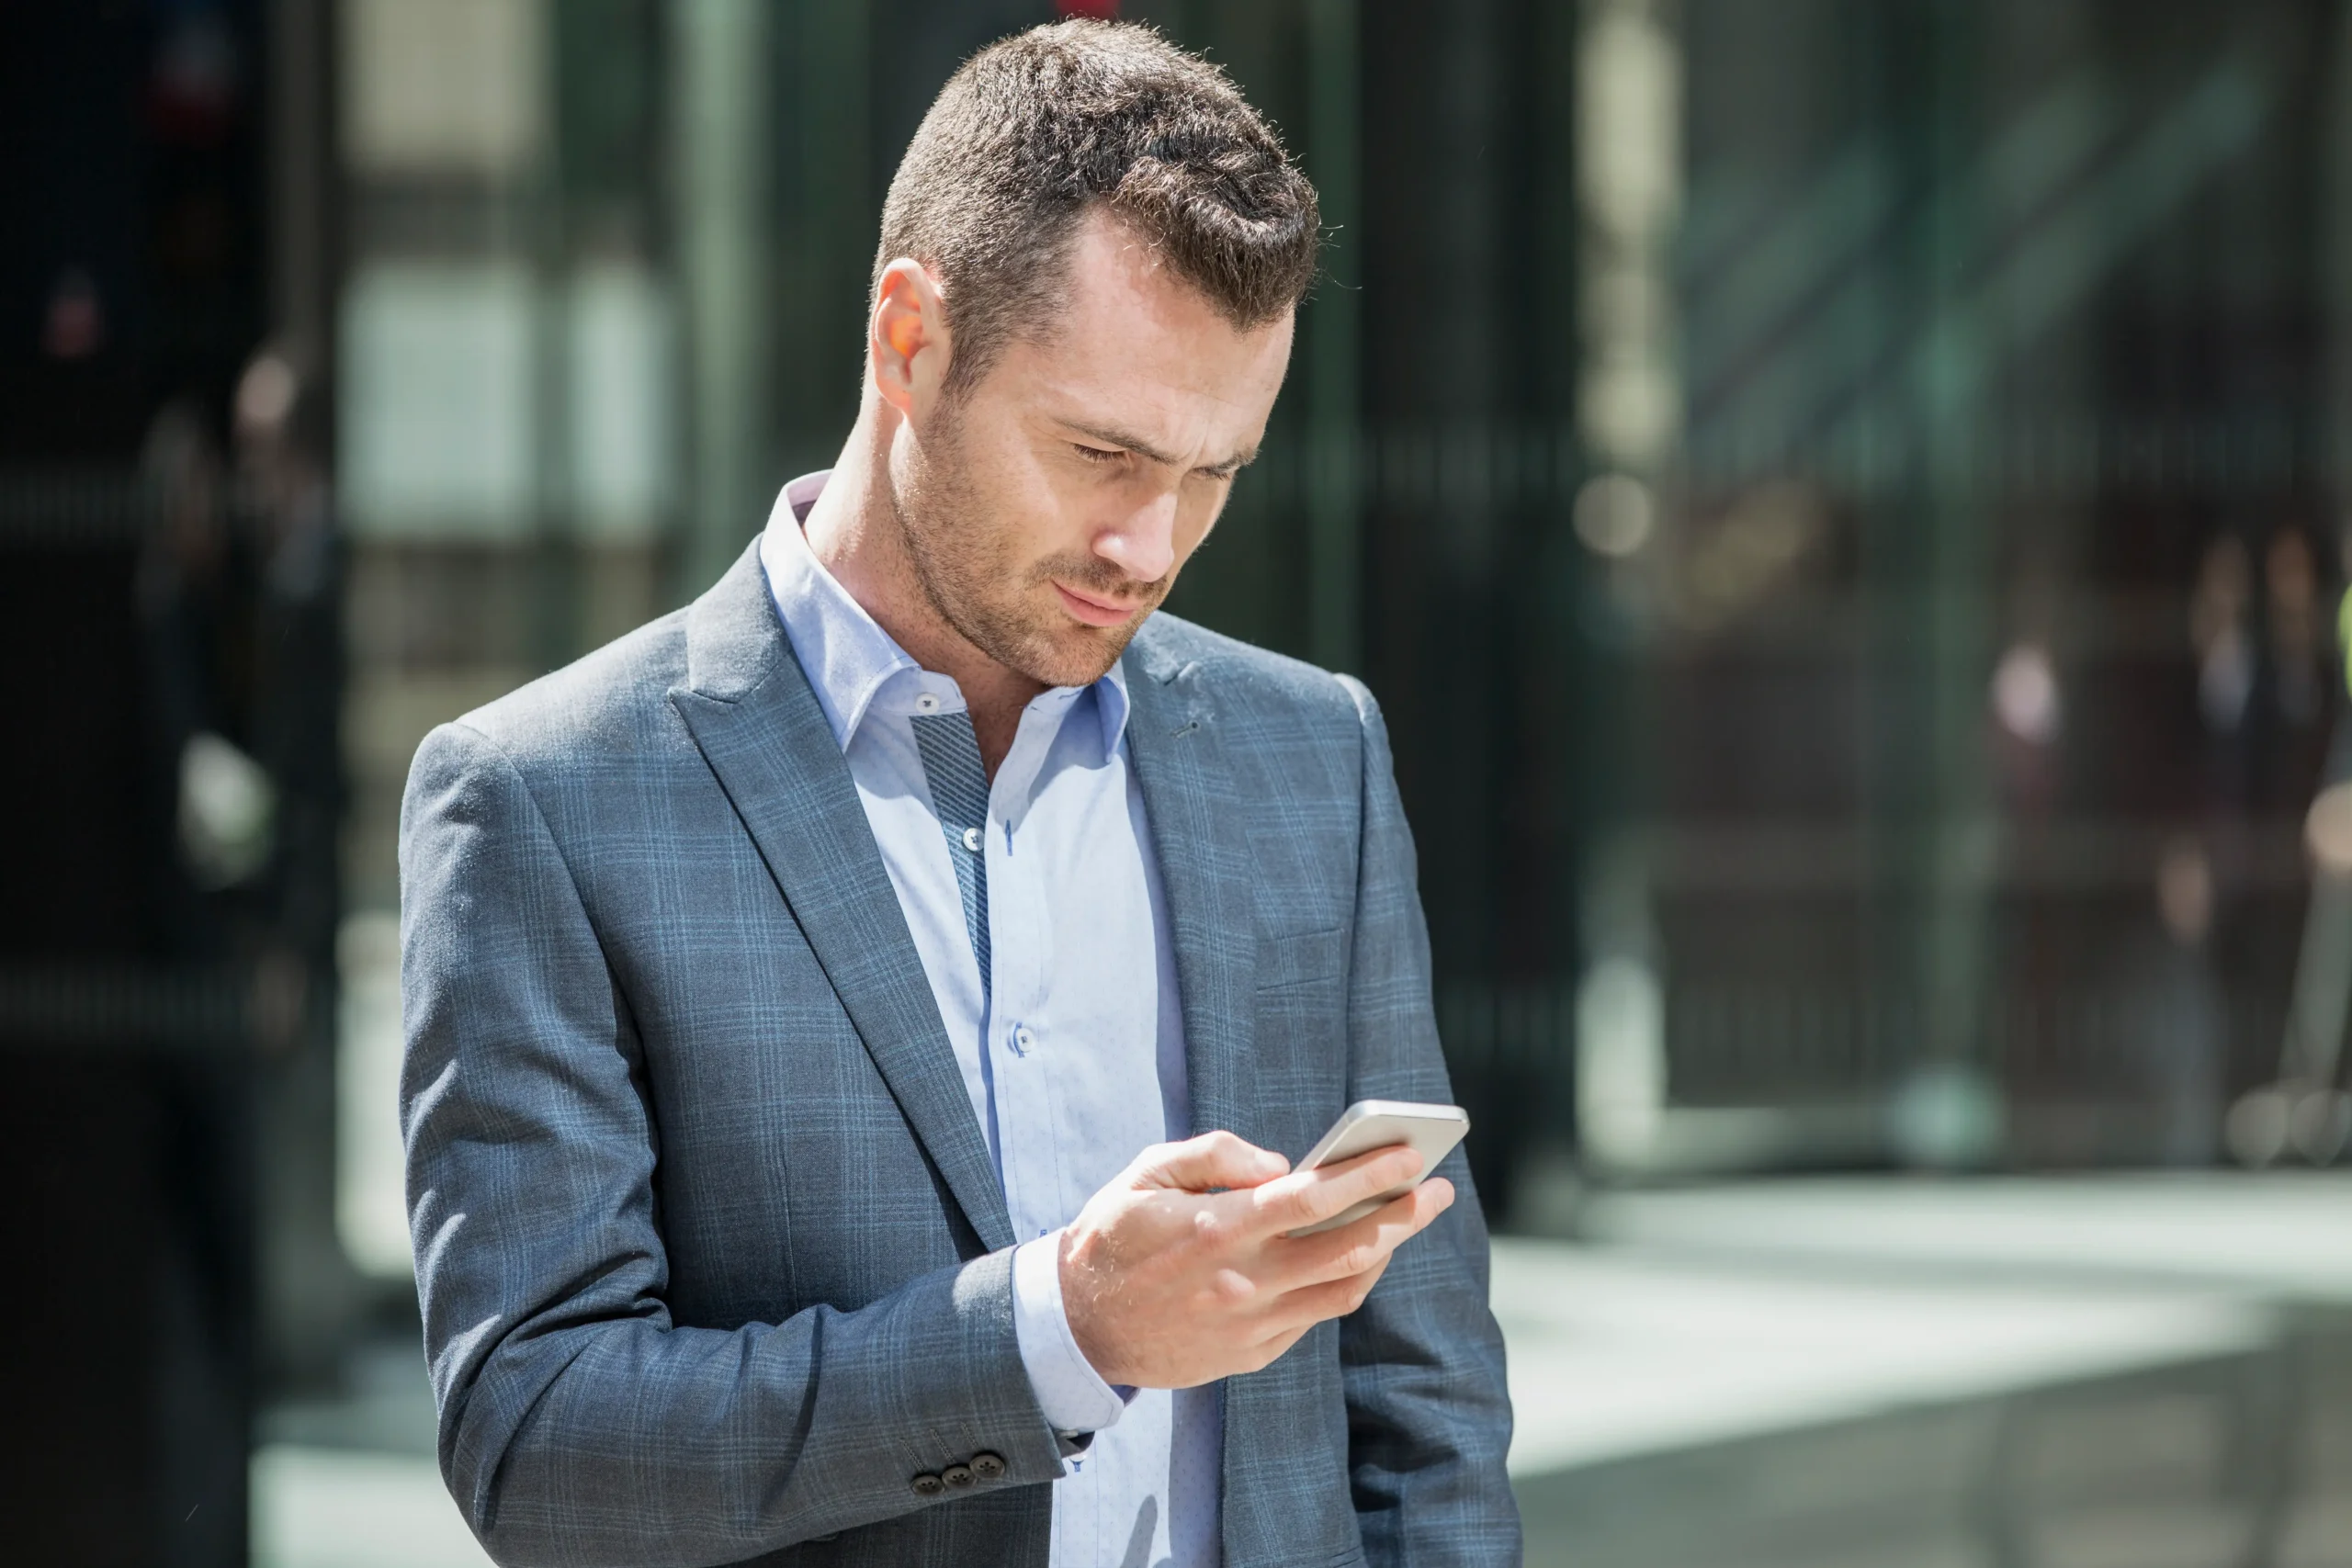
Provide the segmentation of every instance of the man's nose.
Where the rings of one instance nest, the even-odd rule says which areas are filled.
[[[1093,543],[1096,555],[1118,566],[1132,580],[1144,583],[1155,582],[1168,574],[1174,563],[1173,538],[1177,502],[1174,493],[1161,493],[1141,506],[1116,525],[1101,533]]]

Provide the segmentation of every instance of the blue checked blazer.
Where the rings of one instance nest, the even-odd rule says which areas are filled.
[[[447,1483],[492,1556],[505,1564],[1046,1564],[1053,1481],[1067,1453],[1032,1395],[1013,1332],[1007,1210],[933,998],[847,769],[748,554],[696,604],[430,735],[414,760],[401,816],[405,1059],[401,1090],[413,1243]],[[1194,1128],[1225,1128],[1295,1158],[1355,1099],[1450,1100],[1431,1014],[1427,940],[1382,720],[1363,687],[1156,615],[1129,649],[1130,746],[1164,876],[1185,1023]],[[1465,1199],[1399,1252],[1361,1311],[1317,1328],[1267,1370],[1225,1382],[1224,1549],[1230,1568],[1517,1562],[1519,1525],[1503,1468],[1510,1424],[1482,1222],[1459,1154],[1442,1167]],[[986,1454],[971,1486],[925,1497],[911,1478]]]

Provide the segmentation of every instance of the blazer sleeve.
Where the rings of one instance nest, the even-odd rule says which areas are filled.
[[[413,762],[401,818],[404,1054],[401,1098],[412,1231],[445,1478],[474,1532],[501,1564],[720,1564],[937,1504],[912,1490],[912,1477],[989,1450],[1008,1462],[990,1490],[1059,1475],[1061,1449],[1038,1409],[1017,1348],[1009,1250],[919,1277],[859,1310],[810,1309],[728,1331],[674,1325],[664,1300],[668,1272],[653,1182],[656,1147],[629,1015],[560,848],[524,777],[491,739],[459,724],[435,731]]]
[[[1457,1188],[1459,1201],[1423,1234],[1401,1247],[1361,1309],[1340,1321],[1340,1346],[1348,1411],[1353,1500],[1369,1563],[1379,1565],[1517,1564],[1521,1558],[1519,1517],[1505,1469],[1512,1425],[1501,1335],[1488,1307],[1488,1240],[1464,1154],[1458,1147],[1438,1168]],[[1363,733],[1361,854],[1349,992],[1350,1100],[1369,1098],[1448,1102],[1453,1097],[1433,1021],[1429,941],[1418,892],[1415,852],[1396,785],[1385,728],[1375,701],[1359,682],[1341,676],[1355,699]]]

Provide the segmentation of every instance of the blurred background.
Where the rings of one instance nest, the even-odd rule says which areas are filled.
[[[1226,65],[1318,182],[1333,242],[1266,448],[1171,606],[1223,630],[1364,676],[1385,705],[1419,846],[1445,1040],[1489,1212],[1521,1428],[1513,1460],[1535,1563],[2193,1567],[2352,1564],[2352,1200],[2341,1049],[2352,992],[2352,798],[2345,593],[2352,541],[2352,4],[2336,0],[1066,0],[1059,11],[1145,18]],[[1058,9],[1046,0],[0,0],[0,684],[15,761],[1,768],[0,1042],[8,1555],[28,1562],[416,1568],[481,1562],[436,1478],[399,1185],[396,813],[408,760],[426,729],[693,597],[752,536],[782,479],[829,461],[853,414],[878,200],[919,115],[961,56]]]

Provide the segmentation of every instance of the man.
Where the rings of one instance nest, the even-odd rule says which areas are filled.
[[[1318,244],[1314,195],[1270,131],[1216,71],[1138,28],[1071,21],[1003,40],[964,65],[926,118],[890,187],[872,296],[863,406],[835,469],[788,485],[758,544],[697,604],[429,737],[413,765],[403,818],[406,1129],[416,1259],[447,1482],[492,1554],[510,1563],[1195,1564],[1487,1563],[1517,1560],[1500,1342],[1486,1306],[1486,1240],[1460,1163],[1349,1226],[1289,1236],[1416,1173],[1402,1150],[1301,1173],[1287,1167],[1355,1099],[1446,1100],[1413,866],[1377,710],[1363,688],[1153,614],[1262,435]]]

